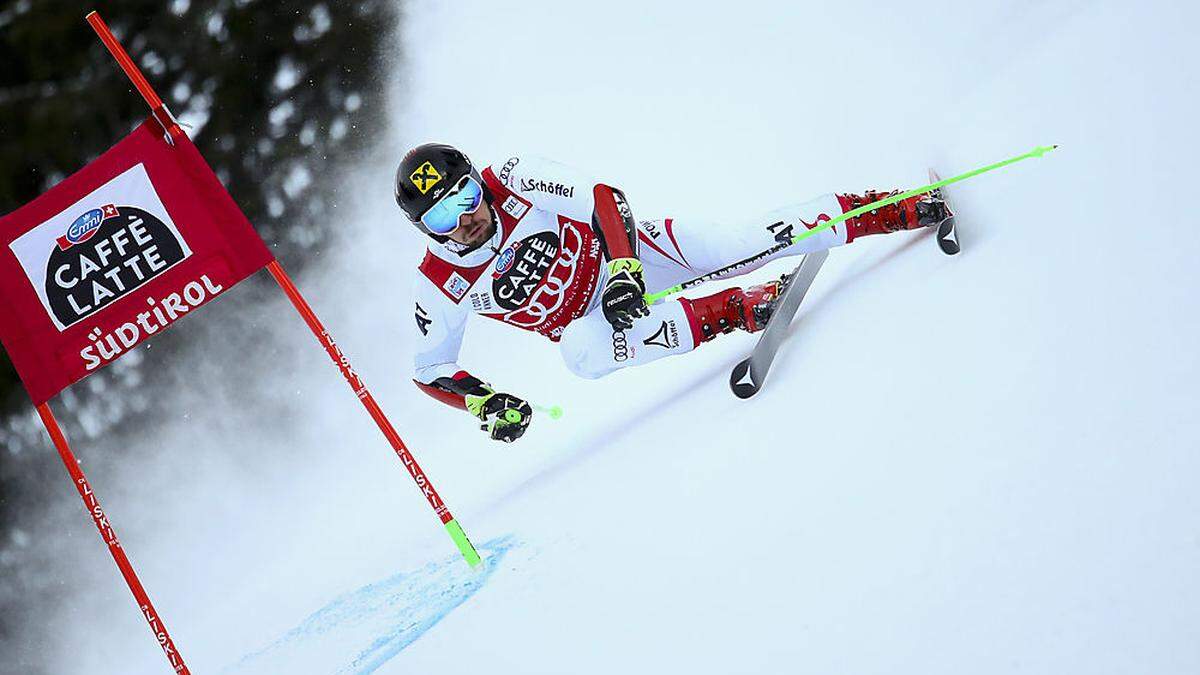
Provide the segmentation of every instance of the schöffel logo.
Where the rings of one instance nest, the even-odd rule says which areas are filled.
[[[119,216],[119,211],[115,205],[107,205],[99,209],[93,209],[76,218],[68,229],[65,235],[57,239],[59,248],[65,251],[73,246],[87,241],[93,237],[106,219]]]
[[[539,191],[551,195],[569,198],[574,197],[574,186],[570,186],[555,182],[542,180],[521,178],[520,181],[520,189],[522,192]]]
[[[652,335],[643,341],[643,344],[647,346],[655,346],[669,350],[679,346],[679,336],[675,321],[663,321],[659,329]]]
[[[509,270],[516,258],[516,253],[522,242],[516,242],[507,248],[499,255],[495,266],[494,277],[499,277]]]

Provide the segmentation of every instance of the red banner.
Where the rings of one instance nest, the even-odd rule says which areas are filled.
[[[125,139],[96,160],[31,203],[0,219],[0,338],[35,404],[39,405],[229,289],[273,260],[273,256],[193,145],[180,133],[169,144],[158,121],[150,117]]]

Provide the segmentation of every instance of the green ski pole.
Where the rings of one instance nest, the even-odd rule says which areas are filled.
[[[1026,153],[914,189],[894,195],[848,211],[792,238],[755,255],[710,273],[705,274],[662,291],[645,295],[647,304],[652,304],[663,298],[673,295],[711,280],[719,278],[746,265],[764,258],[852,218],[887,205],[895,203],[916,195],[930,192],[944,186],[1004,167],[1032,157],[1040,157],[1059,146],[1039,146]]]

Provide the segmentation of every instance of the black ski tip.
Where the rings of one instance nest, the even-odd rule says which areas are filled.
[[[759,390],[759,384],[755,383],[749,372],[750,364],[750,359],[746,359],[736,365],[731,373],[730,380],[730,387],[735,396],[742,399],[747,399],[755,395]]]
[[[958,241],[954,218],[949,218],[938,226],[936,237],[938,245],[943,252],[948,255],[956,255],[962,250]]]

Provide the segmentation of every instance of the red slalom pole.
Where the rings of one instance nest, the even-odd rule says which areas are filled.
[[[466,561],[474,568],[482,560],[459,523],[454,518],[384,413],[334,341],[322,325],[295,285],[277,260],[267,265],[270,272],[342,373],[346,380],[385,436],[445,527]],[[154,112],[156,118],[172,137],[183,133],[165,107],[160,98],[99,15],[94,11],[87,15],[87,20]]]
[[[82,470],[48,404],[37,405],[37,410],[77,490],[99,533],[136,600],[143,615],[174,671],[179,674],[191,675],[127,557],[117,535]]]
[[[142,96],[165,131],[173,137],[182,132],[158,95],[104,21],[95,10],[86,15],[86,19],[103,43]]]
[[[479,554],[434,488],[399,435],[334,340],[322,324],[278,261],[273,261],[266,267],[340,371],[349,385],[376,423],[445,527],[466,561],[474,568],[481,560]]]

